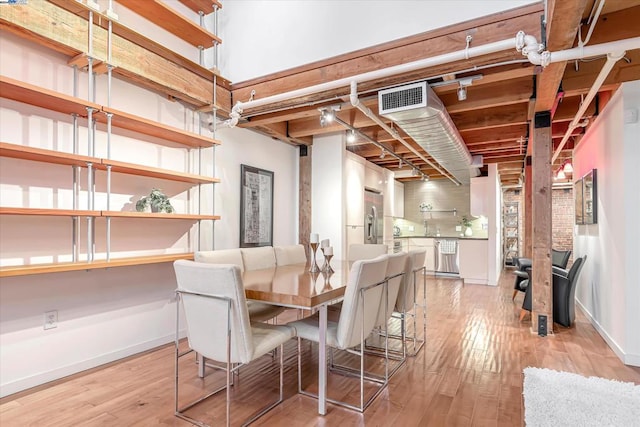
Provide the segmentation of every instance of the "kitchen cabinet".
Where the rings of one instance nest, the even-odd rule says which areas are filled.
[[[419,248],[424,248],[426,251],[425,263],[424,266],[428,272],[435,272],[435,255],[436,257],[434,239],[432,238],[409,238],[408,241],[408,251]]]
[[[347,227],[354,226],[364,227],[364,204],[365,172],[365,166],[362,160],[354,155],[347,155],[344,161],[345,195],[346,223]],[[361,238],[358,242],[363,242]]]
[[[480,216],[487,216],[488,204],[487,206],[489,177],[473,177],[470,181],[470,214],[477,217]]]
[[[484,284],[488,284],[488,239],[459,239],[459,270],[460,278],[464,280],[464,283]]]
[[[398,181],[394,181],[394,188],[393,207],[393,211],[392,216],[398,218],[404,218],[404,183]]]

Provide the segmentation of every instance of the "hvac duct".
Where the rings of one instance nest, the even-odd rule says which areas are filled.
[[[426,82],[421,82],[379,91],[378,95],[379,107],[379,114],[394,121],[403,130],[445,169],[461,183],[466,185],[470,185],[470,178],[479,175],[479,169],[470,166],[472,162],[472,158],[458,131],[440,99]]]

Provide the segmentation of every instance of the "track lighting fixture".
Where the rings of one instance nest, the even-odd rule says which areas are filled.
[[[399,159],[398,166],[399,170],[400,169],[403,167],[403,163],[402,159]]]
[[[346,133],[346,139],[347,143],[354,143],[356,140],[356,135],[355,130],[348,130]]]
[[[429,179],[428,175],[424,174],[422,174],[421,180],[425,182],[428,181],[429,181]]]
[[[466,87],[465,87],[461,85],[458,89],[457,91],[457,95],[458,101],[463,101],[467,99]]]
[[[321,127],[324,127],[328,124],[334,121],[335,117],[335,112],[340,110],[340,106],[339,105],[335,105],[327,108],[324,108],[320,109],[320,123]]]
[[[414,168],[411,172],[412,176],[416,176],[420,175],[420,171],[419,170]]]
[[[474,79],[474,77],[467,77],[469,78],[465,78],[459,79],[459,87],[457,91],[458,102],[459,101],[463,101],[467,99],[467,91],[466,87],[471,85]]]
[[[381,153],[379,157],[380,159],[384,159],[386,155],[386,151],[383,149],[382,148]]]

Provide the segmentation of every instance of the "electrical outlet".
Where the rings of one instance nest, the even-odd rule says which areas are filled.
[[[546,336],[547,334],[547,316],[545,315],[539,315],[538,318],[538,335],[541,336]]]
[[[415,227],[410,225],[408,228],[409,231],[411,232],[415,231]]]
[[[460,232],[462,231],[462,226],[458,225],[455,227],[455,231]]]
[[[57,310],[53,310],[44,313],[44,328],[45,330],[50,329],[57,328],[58,318],[58,314]]]

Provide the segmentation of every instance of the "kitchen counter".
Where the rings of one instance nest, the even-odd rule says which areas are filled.
[[[420,238],[443,239],[449,239],[472,240],[488,240],[488,237],[478,237],[472,236],[468,237],[454,236],[448,236],[440,235],[442,236],[427,235],[429,236],[421,235],[403,235],[401,236],[394,236],[394,239]]]

